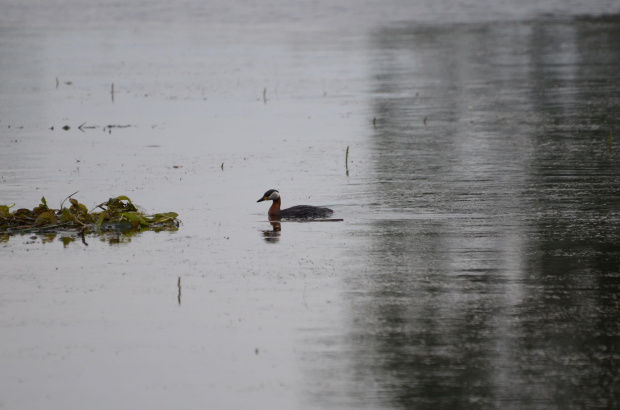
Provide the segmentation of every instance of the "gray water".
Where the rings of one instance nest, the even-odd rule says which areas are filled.
[[[126,195],[149,212],[177,211],[184,223],[178,231],[79,237],[71,233],[0,236],[0,408],[301,408],[620,408],[620,183],[618,125],[620,118],[620,6],[615,2],[548,1],[517,4],[470,2],[269,2],[262,3],[129,1],[121,3],[66,1],[3,1],[0,16],[0,203],[33,209],[43,195],[53,208],[71,193],[90,208],[113,196]],[[269,188],[279,188],[285,207],[299,204],[328,205],[343,222],[269,223],[266,204],[255,202]]]

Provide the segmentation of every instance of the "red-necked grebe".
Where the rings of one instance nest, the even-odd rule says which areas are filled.
[[[328,208],[305,205],[300,205],[285,209],[281,209],[281,197],[278,191],[274,189],[270,189],[256,202],[260,202],[268,200],[272,200],[273,202],[267,214],[271,217],[278,218],[297,219],[320,218],[330,216],[334,211]]]

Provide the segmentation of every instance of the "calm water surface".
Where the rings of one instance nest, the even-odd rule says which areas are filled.
[[[343,3],[262,4],[129,2],[121,5],[87,5],[77,1],[6,1],[0,19],[0,203],[33,208],[43,195],[54,206],[72,193],[90,208],[112,196],[127,195],[148,211],[177,211],[184,223],[178,232],[78,238],[70,234],[0,236],[0,408],[453,408],[620,408],[620,146],[620,8],[613,2],[532,2],[520,6],[432,2],[416,4],[363,2],[355,8]],[[285,207],[305,203],[332,207],[341,223],[268,223],[266,204],[255,202],[269,187],[281,190]]]

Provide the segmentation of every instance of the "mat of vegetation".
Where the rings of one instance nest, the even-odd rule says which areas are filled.
[[[173,212],[158,213],[150,215],[139,210],[127,196],[118,196],[98,205],[89,211],[85,205],[72,198],[73,194],[60,203],[60,209],[53,209],[48,206],[44,196],[41,200],[41,204],[31,210],[23,208],[10,212],[14,205],[0,205],[0,233],[22,233],[36,231],[78,231],[82,234],[88,232],[107,232],[112,231],[121,232],[147,230],[167,230],[171,231],[177,230],[180,224],[177,213]],[[69,208],[63,206],[67,200],[72,204]]]

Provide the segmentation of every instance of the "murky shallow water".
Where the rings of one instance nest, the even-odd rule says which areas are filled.
[[[538,3],[513,10],[431,4],[318,8],[311,5],[227,8],[225,4],[173,6],[129,4],[124,7],[87,8],[68,2],[51,2],[35,10],[19,2],[8,4],[0,25],[0,202],[33,208],[42,195],[53,205],[79,189],[78,199],[91,206],[123,193],[150,211],[177,211],[185,223],[177,233],[144,233],[128,237],[85,237],[88,245],[56,236],[32,235],[2,238],[0,285],[0,408],[208,407],[213,408],[571,408],[620,406],[619,209],[620,175],[615,137],[620,114],[620,20],[617,16],[581,17],[582,13],[618,12],[611,5]],[[268,188],[280,188],[285,206],[305,203],[330,206],[342,223],[284,223],[277,233],[266,219],[267,205],[255,201]],[[344,155],[350,146],[347,176]]]

